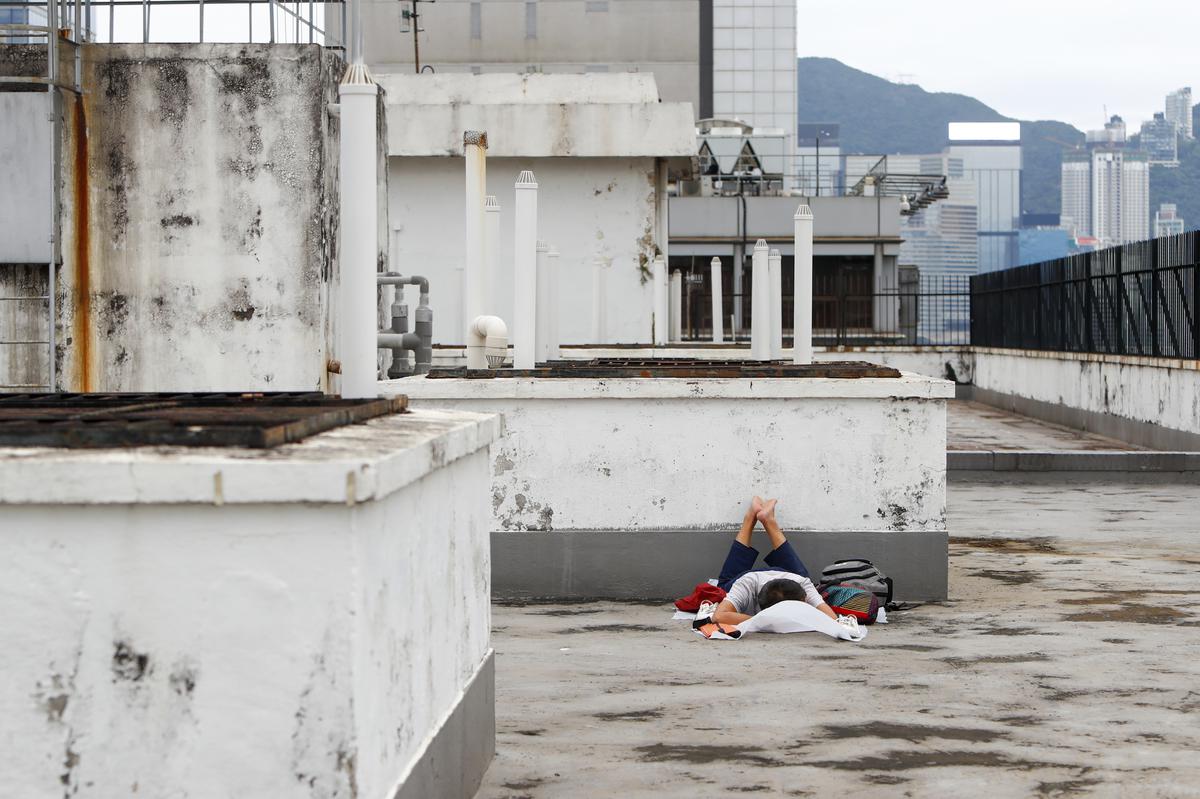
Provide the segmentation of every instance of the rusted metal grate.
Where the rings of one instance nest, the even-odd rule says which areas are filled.
[[[0,446],[43,446],[73,448],[95,448],[148,446],[231,447],[268,448],[300,440],[321,432],[385,415],[406,412],[407,396],[383,399],[347,400],[314,392],[274,393],[28,394],[0,394]]]
[[[780,361],[713,360],[682,358],[635,359],[600,358],[589,360],[562,360],[550,361],[530,370],[501,369],[489,370],[470,370],[463,368],[435,369],[428,373],[427,378],[456,378],[489,379],[519,377],[558,378],[711,378],[722,379],[745,378],[826,378],[849,379],[872,378],[900,378],[900,372],[893,368],[859,361],[827,362],[803,365]]]

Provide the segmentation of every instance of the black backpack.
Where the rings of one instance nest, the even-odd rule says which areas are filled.
[[[875,595],[881,606],[892,610],[896,605],[893,601],[893,580],[882,573],[871,561],[864,559],[844,559],[836,561],[823,569],[820,580],[819,588],[823,590],[836,585],[844,585],[864,589]]]

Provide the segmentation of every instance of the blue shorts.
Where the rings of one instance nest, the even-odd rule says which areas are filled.
[[[718,578],[718,586],[727,592],[738,578],[752,570],[759,554],[758,550],[735,541],[731,545],[730,550],[726,557]],[[808,578],[810,574],[788,541],[783,543],[764,557],[765,567],[757,570],[775,570],[793,573]]]

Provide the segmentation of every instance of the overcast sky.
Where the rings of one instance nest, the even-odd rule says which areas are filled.
[[[857,0],[851,4],[821,0],[799,0],[798,47],[799,56],[826,56],[888,79],[916,83],[929,91],[950,91],[974,96],[1007,116],[1023,119],[1059,119],[1084,130],[1102,127],[1104,106],[1110,114],[1120,114],[1133,129],[1162,109],[1166,93],[1184,86],[1193,86],[1193,103],[1200,100],[1200,0],[1139,0],[1132,2],[1061,0]]]

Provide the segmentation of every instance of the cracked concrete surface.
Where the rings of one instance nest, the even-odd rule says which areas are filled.
[[[855,795],[933,797],[1200,796],[1200,659],[1200,593],[1196,585],[1195,513],[1200,487],[1180,484],[951,484],[951,601],[899,613],[856,646],[817,635],[755,636],[739,642],[706,642],[669,618],[669,606],[594,604],[494,608],[497,667],[497,753],[478,797],[694,797],[744,793],[763,796]]]

